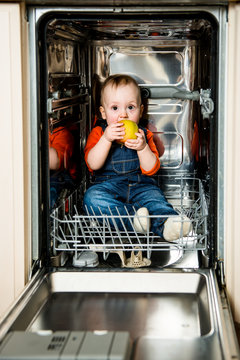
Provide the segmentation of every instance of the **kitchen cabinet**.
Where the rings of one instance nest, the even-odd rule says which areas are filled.
[[[1,106],[1,131],[0,136],[1,170],[1,198],[0,213],[1,233],[0,242],[1,246],[0,263],[1,278],[0,283],[1,293],[0,316],[4,316],[7,309],[23,289],[28,277],[29,251],[31,193],[30,178],[30,162],[29,149],[30,143],[28,110],[29,106],[27,94],[28,70],[27,66],[28,62],[27,29],[22,17],[23,12],[20,3],[0,3],[0,20],[1,56],[0,60],[1,84],[0,96]]]

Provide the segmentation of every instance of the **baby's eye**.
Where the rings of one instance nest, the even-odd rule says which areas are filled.
[[[112,106],[112,110],[116,111],[118,108],[117,106]]]
[[[128,108],[130,110],[132,110],[136,107],[133,105],[129,105]]]

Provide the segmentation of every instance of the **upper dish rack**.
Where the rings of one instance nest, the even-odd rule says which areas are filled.
[[[139,233],[135,230],[127,231],[123,223],[123,218],[127,218],[132,224],[134,219],[134,215],[117,216],[113,215],[88,215],[84,214],[81,204],[81,200],[83,192],[81,188],[76,190],[57,208],[51,213],[52,227],[51,235],[54,255],[60,252],[71,252],[73,255],[73,264],[78,265],[77,260],[82,253],[102,252],[105,261],[110,253],[118,253],[124,266],[126,262],[125,252],[140,253],[144,252],[145,257],[145,264],[149,265],[147,259],[150,259],[153,251],[168,251],[172,248],[177,248],[183,250],[205,250],[207,245],[207,225],[208,205],[201,180],[196,178],[182,177],[169,177],[161,186],[167,199],[181,216],[185,215],[191,220],[192,230],[187,237],[181,237],[177,240],[171,243],[167,242],[151,232]],[[121,230],[117,225],[116,218],[120,219],[123,225]],[[157,216],[150,215],[149,214],[148,221]],[[162,178],[158,177],[158,182],[162,181]]]

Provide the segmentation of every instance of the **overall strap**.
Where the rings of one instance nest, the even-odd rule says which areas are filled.
[[[146,141],[148,144],[147,133],[147,129],[144,127],[140,125],[138,127],[144,131]]]
[[[107,124],[106,120],[100,118],[100,119],[97,120],[94,126],[95,127],[100,126],[104,132],[107,126]]]

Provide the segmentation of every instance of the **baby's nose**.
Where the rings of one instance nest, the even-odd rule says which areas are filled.
[[[122,110],[121,114],[120,115],[121,118],[127,118],[128,116],[128,115],[126,110]]]

